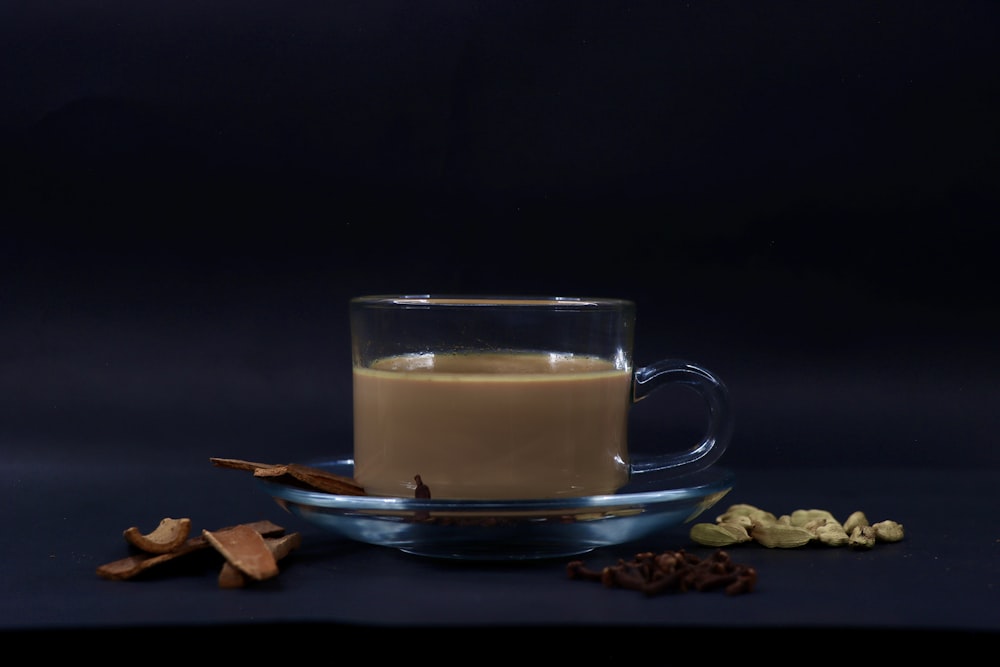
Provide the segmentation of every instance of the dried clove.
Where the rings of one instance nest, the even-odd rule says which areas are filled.
[[[418,474],[413,477],[416,483],[415,494],[414,492],[415,499],[431,499],[431,493],[429,488],[422,480],[421,475]],[[430,513],[426,510],[414,510],[414,520],[423,522],[430,520]]]
[[[567,572],[570,579],[579,579],[598,582],[602,580],[602,572],[588,568],[582,560],[574,560],[567,564]]]
[[[566,568],[569,578],[588,581],[597,581],[610,588],[620,588],[640,591],[649,597],[672,592],[724,590],[728,596],[753,592],[757,582],[757,572],[755,568],[734,562],[726,551],[718,550],[704,559],[680,549],[656,554],[649,552],[638,552],[632,560],[619,559],[616,565],[606,567],[599,571],[587,567],[582,560],[571,561]]]

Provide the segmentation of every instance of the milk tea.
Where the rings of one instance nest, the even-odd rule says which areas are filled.
[[[509,499],[566,497],[612,493],[626,483],[629,472],[626,431],[630,396],[631,372],[602,359],[557,354],[493,352],[489,353],[408,355],[380,359],[367,368],[354,368],[354,477],[372,495],[413,497],[414,477],[419,474],[435,499]]]

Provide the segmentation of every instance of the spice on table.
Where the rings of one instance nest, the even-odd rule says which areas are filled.
[[[154,530],[148,533],[144,533],[136,526],[129,527],[124,531],[123,536],[129,544],[149,554],[160,554],[169,553],[180,547],[189,537],[191,522],[189,518],[176,518],[167,517],[162,519]]]
[[[728,553],[720,549],[704,559],[682,549],[662,553],[642,552],[637,554],[630,560],[619,559],[618,563],[598,570],[587,567],[582,560],[574,560],[567,564],[566,570],[570,579],[598,582],[609,588],[621,588],[639,591],[647,596],[684,592],[692,590],[701,592],[722,589],[728,596],[753,592],[758,578],[757,570],[751,566],[734,562]]]
[[[769,548],[797,548],[816,542],[835,547],[846,546],[857,549],[870,549],[880,542],[899,542],[905,537],[902,524],[889,519],[872,524],[862,511],[854,511],[842,524],[829,511],[821,509],[799,509],[789,514],[778,516],[749,504],[736,504],[731,506],[712,523],[705,522],[693,524],[688,534],[693,541],[703,546],[724,547],[752,541]]]
[[[125,530],[126,542],[139,549],[138,553],[98,566],[96,573],[101,578],[119,581],[132,579],[157,566],[194,553],[214,549],[224,558],[218,581],[221,588],[241,587],[249,581],[261,581],[278,575],[276,564],[302,543],[299,533],[285,534],[284,528],[267,520],[262,520],[227,527],[212,531],[203,530],[201,534],[184,540],[169,551],[163,551],[163,541],[153,540],[151,552],[142,549],[148,540],[136,539],[136,529]],[[188,531],[191,522],[187,518],[176,520],[166,518],[160,524],[168,526],[171,540],[175,530]]]
[[[279,572],[278,565],[273,553],[261,535],[246,525],[242,525],[219,531],[202,530],[203,535],[231,566],[253,580],[261,581],[275,577]]]

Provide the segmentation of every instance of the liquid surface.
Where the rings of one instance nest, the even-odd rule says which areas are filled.
[[[535,353],[481,353],[392,357],[380,360],[367,369],[354,369],[355,478],[370,494],[412,497],[417,474],[430,489],[433,498],[544,498],[612,493],[628,480],[628,465],[626,432],[631,371],[616,369],[610,361],[593,358]]]

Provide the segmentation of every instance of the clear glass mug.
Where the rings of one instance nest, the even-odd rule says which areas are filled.
[[[637,475],[657,471],[672,476],[710,467],[727,448],[733,428],[727,388],[713,373],[686,360],[664,359],[635,369],[632,363],[636,305],[624,299],[529,296],[372,295],[350,300],[353,379],[354,477],[369,495],[414,497],[418,477],[433,498],[496,500],[590,496],[614,493]],[[650,454],[634,461],[628,446],[628,415],[632,406],[665,385],[680,383],[702,395],[710,416],[703,438],[689,447]]]

